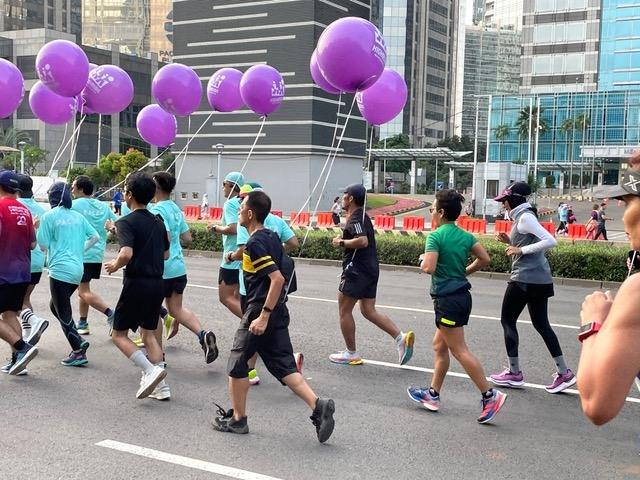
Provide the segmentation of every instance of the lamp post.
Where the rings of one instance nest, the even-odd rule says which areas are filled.
[[[26,142],[22,141],[21,140],[18,144],[20,151],[20,173],[24,175],[24,148],[27,144]]]
[[[215,145],[218,154],[217,161],[217,166],[216,189],[216,207],[220,207],[220,185],[221,167],[222,155],[225,145],[221,143]]]

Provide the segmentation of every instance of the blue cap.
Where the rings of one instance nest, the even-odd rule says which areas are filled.
[[[361,206],[364,204],[366,197],[366,188],[361,184],[351,184],[343,189],[343,192],[352,196],[353,196],[354,200],[357,204]]]
[[[48,198],[51,208],[55,208],[59,206],[62,206],[69,209],[72,207],[72,199],[70,189],[65,182],[56,182],[48,189]]]
[[[240,172],[231,172],[226,175],[224,181],[227,182],[233,183],[239,187],[240,187],[245,184],[244,177]]]
[[[18,174],[11,170],[4,170],[0,172],[0,184],[4,189],[10,193],[16,193],[19,189],[20,184],[20,180]]]

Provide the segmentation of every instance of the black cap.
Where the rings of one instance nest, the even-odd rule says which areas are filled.
[[[33,193],[32,189],[33,187],[33,181],[30,176],[23,174],[18,174],[19,187],[20,193],[21,198],[33,198]]]
[[[0,184],[7,192],[12,193],[16,193],[19,189],[20,184],[19,183],[18,175],[15,171],[9,170],[0,171]]]
[[[640,173],[630,171],[624,175],[620,185],[610,185],[594,188],[593,193],[593,197],[601,199],[607,198],[614,199],[618,199],[628,195],[640,196]]]
[[[498,196],[494,198],[495,201],[502,202],[507,198],[511,196],[528,197],[532,192],[530,187],[527,183],[523,181],[519,181],[514,183],[501,192]]]
[[[352,196],[353,196],[355,203],[361,206],[364,205],[366,194],[367,193],[364,185],[360,184],[351,184],[343,189],[343,192]]]

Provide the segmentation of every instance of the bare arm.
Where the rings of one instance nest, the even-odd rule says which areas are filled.
[[[237,224],[233,223],[225,226],[219,225],[211,225],[208,227],[209,231],[212,231],[213,233],[227,235],[237,235]]]
[[[334,246],[339,246],[341,241],[343,242],[344,248],[353,249],[359,249],[368,247],[368,236],[364,235],[352,239],[344,240],[340,237],[334,238],[332,242]]]
[[[299,241],[297,237],[293,235],[284,245],[285,251],[288,253],[295,250],[299,247]]]
[[[127,265],[131,259],[133,255],[133,249],[130,247],[122,247],[119,251],[118,256],[113,260],[104,264],[105,270],[110,274],[114,273],[121,268]]]
[[[428,274],[432,274],[436,271],[439,254],[438,252],[427,252],[420,256],[421,264],[420,262],[420,267],[423,272]]]
[[[470,265],[466,267],[466,274],[467,276],[485,268],[490,264],[491,260],[489,255],[485,248],[479,243],[474,244],[471,250],[471,252],[475,258],[475,259]]]
[[[180,242],[183,247],[187,248],[191,246],[193,242],[192,236],[190,231],[189,231],[182,233],[180,236]]]

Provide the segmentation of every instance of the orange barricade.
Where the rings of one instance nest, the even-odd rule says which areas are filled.
[[[413,216],[403,217],[403,230],[408,231],[420,231],[424,230],[425,222],[424,217]]]
[[[393,230],[395,227],[395,217],[391,216],[386,216],[380,215],[375,217],[375,228],[383,230]]]
[[[495,222],[494,233],[504,233],[509,234],[511,231],[512,226],[512,222],[511,221],[501,220],[496,220]]]
[[[277,216],[281,218],[283,217],[283,212],[281,211],[276,210],[272,210],[271,213],[272,215]]]
[[[464,215],[460,215],[456,221],[457,226],[458,226],[463,229],[467,230],[467,228],[466,227],[469,221],[470,220],[468,216]]]
[[[297,212],[292,212],[290,215],[290,226],[310,226],[310,212],[302,212],[298,214]]]
[[[541,226],[554,236],[555,236],[556,229],[554,224],[552,223],[554,222],[540,222]]]
[[[582,224],[573,223],[568,225],[568,236],[573,239],[585,239],[587,235],[586,226]]]
[[[317,214],[316,222],[316,226],[319,227],[330,227],[334,226],[333,222],[332,213],[330,212],[323,212]]]
[[[482,234],[486,234],[486,224],[487,226],[486,220],[479,219],[465,218],[459,225],[461,228],[471,233]]]
[[[186,219],[191,220],[196,220],[200,218],[200,207],[196,205],[185,205],[183,208],[183,212]]]
[[[211,208],[210,209],[210,220],[214,221],[218,221],[222,220],[222,215],[223,209],[220,207],[213,207]]]

